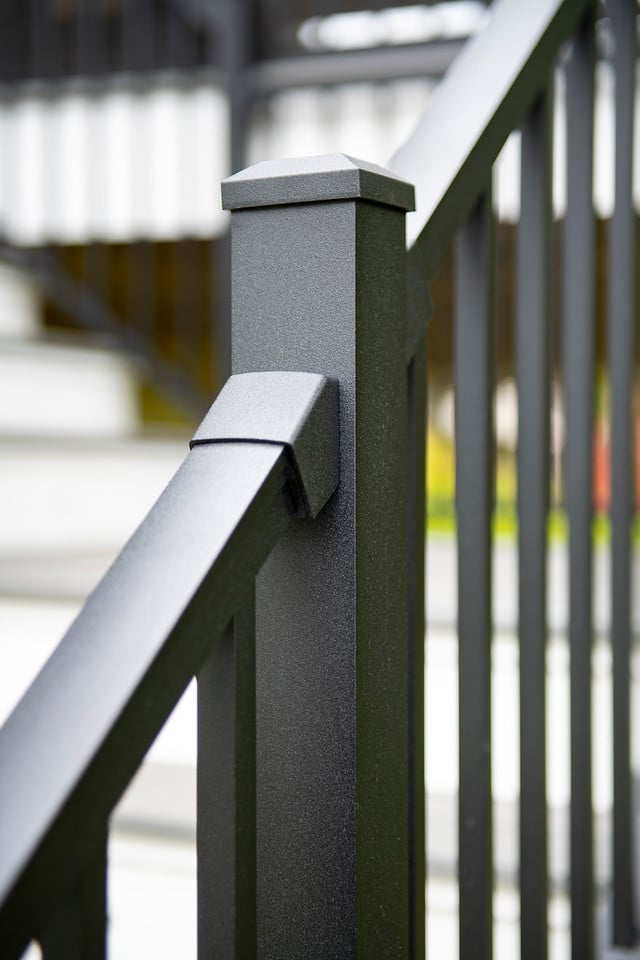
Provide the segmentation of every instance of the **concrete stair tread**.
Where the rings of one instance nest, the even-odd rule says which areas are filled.
[[[103,340],[76,337],[22,338],[3,336],[0,340],[0,435],[17,436],[51,434],[59,436],[112,436],[134,431],[139,425],[138,418],[135,376],[123,354]]]

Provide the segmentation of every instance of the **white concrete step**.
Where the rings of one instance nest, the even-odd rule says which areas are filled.
[[[12,336],[0,336],[0,437],[48,436],[67,437],[113,437],[132,433],[139,429],[135,377],[123,356],[115,350],[97,342],[92,345],[79,345],[77,338],[19,339]]]
[[[146,514],[188,453],[188,435],[176,439],[119,439],[85,440],[54,437],[0,438],[0,593],[84,596],[112,560]]]

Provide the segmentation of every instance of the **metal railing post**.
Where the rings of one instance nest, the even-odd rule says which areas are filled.
[[[406,267],[404,213],[413,206],[413,188],[382,169],[341,156],[258,164],[223,183],[223,202],[232,215],[232,364],[235,373],[269,369],[321,371],[340,386],[340,485],[337,493],[314,524],[294,523],[259,574],[256,597],[256,733],[257,955],[261,958],[409,958],[409,950],[407,552]]]

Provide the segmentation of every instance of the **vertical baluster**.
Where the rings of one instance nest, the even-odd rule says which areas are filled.
[[[567,69],[567,202],[563,256],[563,362],[566,427],[565,472],[565,499],[569,525],[569,609],[571,764],[571,887],[572,955],[575,960],[591,960],[594,954],[593,893],[592,745],[591,732],[592,570],[592,463],[594,380],[594,223],[592,199],[593,159],[593,95],[594,55],[593,22],[589,17],[575,36]]]
[[[44,71],[44,65],[46,57],[47,27],[44,6],[42,0],[29,0],[29,54],[30,58],[29,71],[30,77],[37,80],[42,78]],[[0,30],[6,29],[5,24],[1,24]],[[7,13],[2,16],[6,19]]]
[[[0,5],[0,84],[5,84],[11,81],[10,57],[11,55],[13,20],[14,16],[12,7],[8,1]]]
[[[104,123],[102,112],[102,101],[99,96],[92,100],[85,115],[88,167],[90,174],[88,183],[89,237],[84,246],[83,255],[82,282],[94,295],[103,301],[108,303],[109,281],[109,250],[104,242],[96,242],[104,228],[101,215],[99,220],[95,212],[105,203],[102,199],[107,183],[107,172],[105,164]],[[76,27],[76,53],[78,74],[87,77],[95,76],[105,69],[105,32],[99,7],[94,0],[78,0]]]
[[[609,7],[614,30],[615,50],[615,208],[611,224],[608,269],[608,350],[611,409],[610,455],[611,469],[611,516],[612,550],[611,578],[613,669],[614,804],[613,815],[613,944],[628,948],[635,943],[633,853],[631,760],[630,751],[630,590],[631,526],[633,507],[633,460],[632,399],[634,340],[634,243],[635,220],[632,191],[633,135],[636,33],[636,5],[626,0],[610,0]]]
[[[128,0],[123,4],[122,13],[122,28],[123,40],[122,63],[124,69],[133,72],[148,72],[153,68],[154,60],[154,53],[155,19],[153,15],[153,0]]]
[[[42,950],[43,960],[105,960],[107,953],[106,923],[107,919],[107,832],[105,832],[83,872],[65,898],[47,929],[38,939]]]
[[[168,10],[167,35],[168,63],[171,68],[181,70],[187,69],[194,66],[196,61],[196,54],[195,33],[184,19],[184,15],[171,8]]]
[[[255,710],[255,604],[253,593],[230,625],[220,643],[216,644],[208,660],[198,676],[198,774],[197,797],[198,905],[198,955],[201,960],[239,960],[256,955],[256,843],[255,820],[256,786],[255,773],[256,753]]]
[[[133,240],[128,247],[128,325],[146,340],[151,341],[155,324],[156,308],[156,289],[154,279],[155,251],[151,241]]]
[[[424,684],[425,602],[425,542],[427,367],[426,337],[422,337],[408,367],[408,574],[408,624],[409,790],[409,898],[410,960],[421,960],[425,954],[425,908],[426,850],[424,737],[425,733]],[[414,312],[418,322],[425,326],[425,313],[431,314],[431,302],[428,292],[418,280],[415,292],[409,284],[409,311]]]
[[[493,272],[492,214],[490,196],[484,195],[461,230],[455,245],[455,333],[456,499],[458,538],[459,728],[460,732],[459,842],[460,953],[461,960],[489,960],[492,954],[492,839],[491,770],[491,524],[493,504],[493,438],[492,415],[493,370],[493,319],[492,314]]]
[[[65,42],[69,36],[67,18],[67,12],[60,6],[50,2],[43,2],[41,8],[41,14],[43,18],[43,39],[42,48],[44,69],[43,74],[45,79],[58,81],[66,78],[68,74],[66,69],[69,65],[67,61]]]
[[[101,240],[97,242],[89,242],[85,247],[83,253],[83,281],[93,295],[103,304],[110,305],[111,299],[112,276],[111,249],[109,243]]]
[[[129,246],[128,258],[129,272],[129,305],[128,318],[129,326],[141,336],[154,349],[159,351],[157,292],[155,277],[156,250],[152,242],[142,239],[133,239]],[[153,0],[127,0],[122,9],[122,68],[133,73],[148,73],[153,69],[156,49],[156,19],[154,15]],[[134,139],[134,168],[131,172],[135,196],[144,195],[146,184],[145,175],[141,176],[141,158],[137,156],[142,142],[138,135]],[[144,95],[132,96],[132,106],[138,118],[145,122],[144,111],[150,107]],[[139,228],[140,211],[139,207],[136,216]]]
[[[96,72],[100,64],[99,27],[95,0],[77,0],[76,17],[76,56],[77,72],[83,76],[91,76]]]
[[[5,9],[3,16],[2,28],[6,35],[0,40],[0,78],[3,82],[14,83],[20,83],[28,78],[30,70],[30,26],[31,14],[30,5],[24,0],[4,0],[2,5]]]
[[[115,5],[99,5],[100,40],[103,58],[103,73],[108,77],[118,70],[121,66],[122,48],[121,38],[122,16],[122,8]]]
[[[547,632],[546,615],[546,526],[549,498],[550,390],[549,376],[550,256],[552,220],[551,193],[551,94],[545,93],[532,108],[522,128],[522,186],[517,258],[516,324],[516,358],[518,397],[518,449],[517,453],[520,683],[520,879],[522,960],[544,960],[547,954],[547,834],[546,811],[546,707],[545,660]]]

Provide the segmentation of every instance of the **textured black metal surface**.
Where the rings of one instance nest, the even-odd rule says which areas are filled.
[[[112,809],[189,680],[197,672],[251,586],[254,577],[271,548],[289,522],[293,507],[288,489],[289,464],[283,446],[231,443],[198,447],[192,451],[179,472],[89,600],[47,664],[0,732],[0,765],[2,789],[0,824],[0,941],[4,958],[18,956],[32,934],[47,926],[93,850]]]
[[[409,879],[409,957],[413,960],[421,960],[425,955],[426,839],[425,791],[425,554],[424,544],[426,513],[427,373],[427,346],[424,338],[420,342],[407,370],[408,454],[407,462],[408,498],[408,721],[409,808],[408,813]],[[430,312],[430,302],[421,304],[421,312]]]
[[[591,666],[593,624],[592,619],[592,499],[593,457],[595,236],[592,197],[593,167],[594,53],[593,23],[590,17],[576,35],[566,73],[567,95],[567,169],[571,172],[567,185],[567,207],[563,243],[563,366],[565,397],[566,440],[564,467],[564,492],[569,524],[569,607],[571,766],[571,900],[573,960],[592,960],[594,955]]]
[[[94,849],[65,899],[58,908],[54,917],[45,930],[39,933],[37,939],[41,949],[43,960],[107,960],[107,850],[108,842],[106,825],[104,825]]]
[[[546,535],[550,480],[549,460],[550,440],[550,350],[552,205],[551,158],[552,103],[549,91],[534,105],[522,128],[521,209],[518,233],[516,307],[516,369],[518,393],[518,436],[517,459],[519,596],[518,609],[520,688],[520,882],[522,960],[546,960],[547,946],[546,690],[547,592],[547,540]]]
[[[311,518],[315,518],[337,487],[339,478],[338,387],[321,375],[286,371],[277,372],[269,371],[234,375],[227,382],[193,437],[191,446],[207,443],[241,441],[279,443],[289,448],[305,511]]]
[[[254,590],[252,586],[219,643],[214,648],[198,677],[197,861],[198,879],[198,957],[219,960],[239,960],[256,956],[256,868],[255,767],[256,745],[255,712],[255,613]]]
[[[343,199],[357,198],[370,200],[405,210],[412,210],[414,206],[414,189],[411,184],[374,164],[354,159],[342,154],[260,162],[242,171],[222,182],[223,208],[232,210],[273,205],[325,201],[335,199],[336,195]]]
[[[491,752],[491,708],[492,572],[491,523],[493,507],[494,443],[492,422],[494,329],[493,306],[493,239],[491,197],[486,194],[476,207],[455,242],[455,267],[456,506],[458,543],[459,770],[459,938],[461,960],[489,960],[492,956],[493,890]]]
[[[340,390],[340,486],[315,524],[294,524],[261,572],[257,585],[257,945],[261,960],[295,958],[408,957],[408,945],[407,597],[406,404],[404,225],[402,212],[394,207],[398,184],[378,178],[378,203],[353,199],[354,162],[339,163],[331,191],[335,157],[305,168],[305,175],[323,180],[328,202],[307,203],[293,178],[289,204],[233,212],[233,355],[235,372],[274,369],[317,371],[338,382]],[[242,187],[259,203],[262,182]],[[271,204],[274,195],[266,181],[264,203]],[[344,200],[344,169],[349,173]]]
[[[611,470],[611,634],[613,653],[614,834],[613,851],[613,918],[612,941],[615,946],[630,947],[638,942],[635,912],[634,840],[635,834],[632,812],[630,677],[631,633],[631,575],[633,496],[633,437],[632,414],[634,348],[634,274],[635,220],[632,190],[633,182],[634,101],[636,50],[635,21],[637,10],[630,0],[610,0],[608,6],[614,30],[615,108],[615,208],[610,227],[608,309],[608,344],[611,426],[610,454]]]

